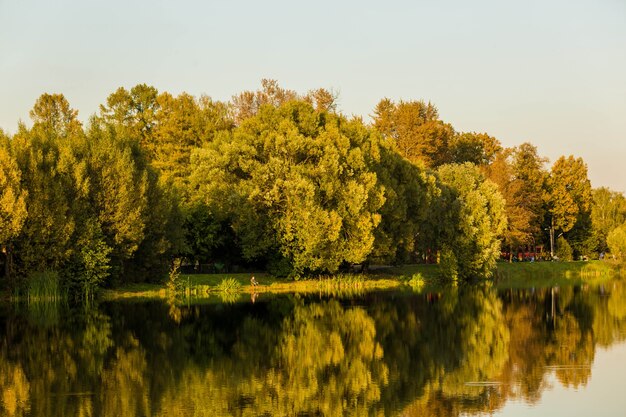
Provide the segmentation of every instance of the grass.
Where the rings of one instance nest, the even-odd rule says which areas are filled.
[[[263,293],[279,294],[288,293],[339,295],[350,295],[359,294],[369,290],[404,288],[419,291],[435,289],[446,285],[446,281],[441,279],[437,265],[428,265],[419,264],[380,268],[365,274],[350,274],[326,275],[295,281],[277,278],[265,273],[254,273],[259,286],[251,287],[249,273],[233,274],[180,274],[181,289],[178,295],[187,298],[205,299],[211,297],[218,297],[228,302],[234,302],[244,293],[258,294]],[[579,262],[542,262],[498,263],[493,280],[498,288],[518,288],[547,287],[561,285],[576,285],[584,283],[602,282],[620,273],[615,264],[605,261],[597,261]],[[103,298],[108,299],[130,299],[167,298],[173,295],[164,285],[154,284],[131,284],[112,290],[103,290]]]
[[[568,285],[579,285],[585,283],[601,282],[621,273],[615,264],[605,261],[591,261],[585,262],[576,261],[572,262],[547,262],[499,263],[494,278],[497,287],[506,288],[546,287]]]

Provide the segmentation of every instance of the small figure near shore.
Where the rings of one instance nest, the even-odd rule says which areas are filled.
[[[259,284],[256,280],[254,276],[251,276],[250,282],[253,287],[256,286],[260,285]]]

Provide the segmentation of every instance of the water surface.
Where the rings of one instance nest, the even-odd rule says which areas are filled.
[[[247,297],[231,303],[110,302],[88,307],[38,304],[0,306],[0,416],[323,416],[595,415],[620,416],[626,413],[626,396],[619,394],[626,371],[626,284],[620,280],[599,286],[497,291],[489,286],[452,288],[433,293],[377,292],[340,297],[290,295]]]

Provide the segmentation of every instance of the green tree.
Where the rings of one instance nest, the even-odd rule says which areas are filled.
[[[232,98],[232,103],[236,125],[240,125],[243,121],[256,115],[265,104],[274,107],[278,107],[287,102],[300,99],[298,95],[295,91],[282,88],[276,80],[268,79],[261,79],[261,89],[256,91],[245,91]],[[309,96],[317,102],[316,94],[314,92]],[[328,103],[324,97],[319,103]]]
[[[110,126],[114,127],[119,135],[138,139],[142,147],[146,149],[150,149],[149,142],[151,141],[152,131],[156,124],[156,116],[159,109],[159,104],[157,100],[158,92],[155,87],[144,84],[140,84],[135,86],[129,91],[122,87],[119,88],[113,93],[107,97],[106,105],[100,105],[100,121],[105,123]]]
[[[208,97],[204,96],[199,100],[185,93],[175,97],[167,93],[161,93],[156,97],[157,107],[155,118],[155,123],[150,137],[146,139],[146,149],[153,167],[158,171],[165,182],[172,181],[184,197],[188,192],[188,178],[191,172],[190,156],[193,149],[198,148],[211,141],[219,131],[232,129],[234,123],[230,118],[227,104],[215,102]]]
[[[308,270],[336,271],[342,262],[361,263],[372,250],[374,239],[373,231],[380,221],[379,209],[383,203],[383,192],[377,183],[376,175],[370,168],[374,158],[378,158],[378,147],[365,126],[358,120],[349,120],[334,114],[316,111],[307,102],[290,102],[279,107],[263,106],[256,116],[247,120],[232,134],[220,134],[214,142],[197,152],[193,158],[192,186],[196,191],[195,198],[210,208],[212,212],[229,219],[241,245],[243,256],[249,260],[262,258],[277,252],[288,259],[298,273]]]
[[[9,138],[0,129],[0,248],[4,256],[5,274],[8,278],[11,274],[12,256],[12,247],[11,243],[16,236],[20,233],[27,216],[26,199],[28,192],[21,187],[21,173],[11,151]]]
[[[613,257],[614,257],[622,261],[624,261],[626,254],[626,223],[614,229],[608,234],[607,239],[607,244]]]
[[[558,259],[564,261],[573,261],[573,252],[571,246],[563,236],[559,236],[557,239],[556,244],[555,254]]]
[[[119,278],[123,272],[130,273],[125,277],[144,279],[151,276],[150,272],[166,272],[170,255],[180,250],[182,237],[182,220],[176,199],[166,186],[160,183],[157,174],[149,165],[137,139],[124,136],[113,129],[95,124],[89,130],[89,162],[92,185],[90,196],[90,207],[100,226],[104,240],[111,249],[110,256],[114,275]],[[152,278],[159,279],[158,274]]]
[[[502,151],[502,147],[500,143],[496,138],[483,133],[468,132],[470,133],[462,133],[454,135],[451,145],[451,162],[458,163],[470,162],[480,166],[486,166],[493,163],[498,153]]]
[[[507,221],[505,209],[505,202],[494,183],[485,179],[476,166],[469,163],[459,165],[457,164],[444,165],[439,168],[437,173],[443,187],[450,190],[443,194],[442,207],[434,211],[444,210],[450,213],[455,213],[453,223],[441,225],[442,230],[438,246],[442,251],[442,258],[445,258],[451,271],[456,271],[461,278],[470,278],[474,276],[486,277],[490,276],[500,252],[501,238],[506,229]]]
[[[383,140],[380,147],[380,158],[375,167],[378,180],[384,189],[385,202],[380,210],[381,218],[381,223],[375,230],[375,245],[370,257],[371,261],[388,262],[409,261],[411,256],[419,248],[420,238],[420,233],[424,233],[423,229],[431,206],[438,193],[435,177],[422,168],[410,162],[395,151],[393,145]]]
[[[591,216],[594,238],[597,243],[596,250],[599,252],[605,252],[609,249],[606,240],[609,232],[622,224],[626,221],[626,199],[622,193],[609,190],[608,188],[602,187],[592,190],[593,200]]]
[[[386,98],[378,103],[374,111],[374,127],[385,137],[393,140],[399,153],[404,157],[413,162],[421,161],[428,167],[436,167],[451,161],[451,146],[455,133],[451,125],[445,123],[439,119],[438,112],[435,106],[430,103],[426,104],[422,101],[411,101],[407,102],[401,101],[397,104]]]
[[[28,216],[19,235],[15,241],[16,265],[21,276],[26,276],[29,272],[40,271],[47,269],[60,270],[70,258],[72,254],[81,197],[85,195],[88,188],[88,177],[85,164],[80,159],[78,145],[83,139],[82,127],[76,119],[77,112],[71,109],[63,96],[44,94],[37,101],[31,113],[34,123],[31,130],[22,125],[12,140],[12,147],[16,161],[22,173],[22,183],[28,194],[26,201]]]
[[[547,184],[547,199],[550,218],[550,227],[562,232],[566,235],[576,255],[581,254],[589,250],[591,234],[591,210],[592,200],[591,185],[587,175],[587,167],[582,158],[560,157],[553,166]]]

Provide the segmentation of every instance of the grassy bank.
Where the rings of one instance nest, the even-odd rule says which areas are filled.
[[[225,292],[224,283],[228,281],[232,292],[261,294],[266,293],[324,293],[329,294],[394,288],[404,284],[401,280],[386,274],[342,274],[331,276],[322,276],[294,281],[278,278],[265,273],[255,273],[254,275],[259,285],[253,287],[250,283],[251,274],[247,273],[238,274],[233,273],[229,274],[180,274],[180,295],[185,297],[202,298],[214,295],[220,295]],[[148,298],[167,298],[173,294],[164,285],[154,284],[133,284],[110,290],[104,290],[101,296],[105,299]]]
[[[579,262],[547,262],[499,263],[494,278],[497,288],[520,288],[561,286],[600,282],[619,275],[623,275],[623,271],[618,264],[606,261],[593,261]]]
[[[446,282],[440,275],[437,265],[404,265],[396,267],[384,267],[374,268],[366,274],[340,274],[332,276],[323,276],[295,281],[277,278],[265,273],[254,273],[259,286],[251,287],[249,273],[217,274],[180,274],[178,295],[191,298],[204,298],[223,295],[227,293],[260,293],[306,293],[337,294],[356,293],[370,290],[400,288],[426,290],[439,287]],[[493,279],[497,288],[523,288],[573,285],[600,282],[624,273],[617,265],[606,261],[590,261],[588,262],[544,262],[498,263]],[[102,291],[102,298],[107,299],[142,299],[169,298],[173,295],[164,284],[131,284],[119,288]]]

